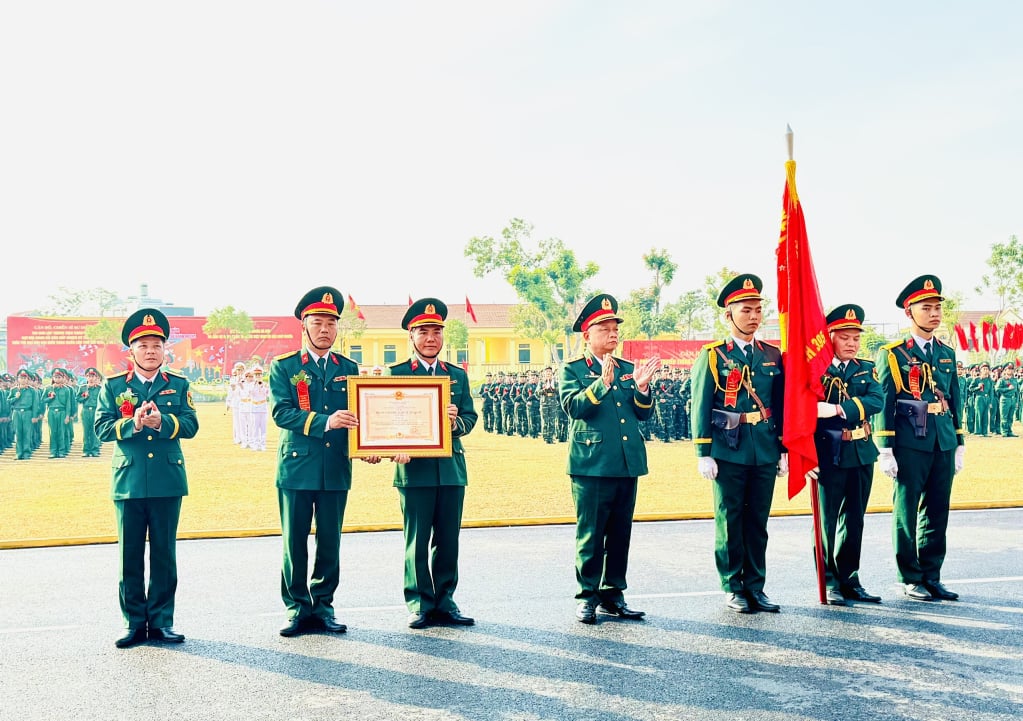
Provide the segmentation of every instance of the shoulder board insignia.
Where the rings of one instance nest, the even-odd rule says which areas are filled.
[[[172,368],[168,368],[165,372],[166,375],[174,376],[180,378],[186,377],[178,370]]]
[[[113,375],[107,377],[109,381],[110,380],[116,378],[123,377],[121,376],[125,376],[129,373],[128,369],[120,372]]]
[[[276,361],[282,360],[296,355],[301,351],[295,350],[293,351],[276,356],[274,359]]]
[[[724,344],[724,340],[719,340],[712,342],[705,345],[703,347],[704,350],[710,350],[716,347],[720,346]]]
[[[900,339],[900,340],[887,344],[881,346],[881,349],[884,350],[889,351],[894,349],[903,343],[904,341]]]

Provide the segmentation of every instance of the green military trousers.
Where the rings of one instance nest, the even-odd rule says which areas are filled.
[[[315,617],[319,618],[334,617],[333,599],[340,582],[340,548],[341,528],[349,491],[308,491],[277,488],[282,528],[283,556],[281,583],[282,599],[287,609],[289,619]],[[315,521],[315,552],[311,578],[308,566],[308,543],[314,517]]]
[[[611,603],[623,600],[623,592],[627,588],[626,577],[638,483],[637,477],[609,477],[572,475],[571,480],[576,516],[576,559],[577,599]]]
[[[405,546],[404,569],[404,598],[410,613],[426,614],[433,610],[451,613],[460,611],[453,598],[458,582],[459,539],[465,491],[465,486],[434,486],[418,487],[397,487],[402,512]]]
[[[95,419],[97,408],[94,406],[82,406],[80,409],[80,417],[82,425],[83,435],[83,441],[82,450],[84,456],[99,456],[101,445],[95,430]]]
[[[893,484],[893,543],[896,555],[898,580],[905,584],[940,581],[940,572],[946,552],[946,533],[949,516],[950,498],[954,472],[954,450],[928,452],[896,447],[893,452],[898,465],[898,474]]]
[[[858,576],[860,564],[865,512],[872,485],[874,464],[868,464],[849,468],[829,467],[822,466],[819,478],[819,496],[823,537],[822,546],[825,563],[825,581],[828,588],[839,591],[844,587],[854,587],[861,586]]]
[[[117,527],[120,562],[119,592],[121,613],[128,628],[150,627],[163,628],[173,626],[175,593],[177,585],[176,550],[176,535],[182,500],[181,496],[133,499],[114,501]],[[149,582],[147,590],[145,583],[145,560],[147,534],[149,541]]]
[[[713,484],[713,495],[715,507],[715,559],[722,590],[736,593],[762,591],[765,585],[766,573],[767,522],[770,512],[778,464],[747,465],[716,459],[719,474]]]

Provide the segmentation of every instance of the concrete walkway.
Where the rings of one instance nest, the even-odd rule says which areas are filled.
[[[646,622],[606,620],[591,628],[574,621],[573,530],[570,526],[464,530],[458,602],[477,626],[408,631],[401,596],[402,541],[399,533],[345,534],[342,544],[342,587],[336,601],[338,618],[350,626],[346,636],[312,635],[287,640],[276,634],[285,617],[278,594],[280,538],[179,541],[179,588],[175,628],[189,638],[182,646],[115,649],[112,641],[120,634],[115,546],[0,550],[0,720],[222,719],[299,721],[306,719],[462,719],[646,721],[656,719],[1020,719],[1023,710],[1023,510],[953,512],[944,581],[963,596],[957,603],[919,603],[902,598],[895,583],[888,515],[868,515],[862,578],[866,588],[885,597],[882,606],[828,607],[816,603],[808,517],[772,518],[767,590],[783,612],[742,616],[726,611],[712,565],[713,524],[701,521],[636,524],[631,561],[629,603],[648,612]]]

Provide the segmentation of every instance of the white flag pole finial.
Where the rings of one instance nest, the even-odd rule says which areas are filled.
[[[794,135],[791,126],[787,124],[785,137],[787,146],[788,160],[792,161],[794,157]]]

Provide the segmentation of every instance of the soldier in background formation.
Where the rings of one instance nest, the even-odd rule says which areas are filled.
[[[43,411],[41,392],[33,385],[32,372],[23,369],[17,372],[17,385],[9,391],[8,397],[9,401],[17,460],[29,460],[37,447],[36,439]]]
[[[8,373],[0,374],[0,455],[12,446],[14,437],[12,423],[9,394],[14,381],[13,377]]]
[[[549,443],[568,441],[568,418],[558,401],[558,383],[552,367],[548,366],[541,373],[531,370],[526,373],[487,373],[479,391],[484,421],[484,430],[499,435],[517,435],[524,438],[542,438]]]
[[[95,420],[103,378],[95,367],[86,368],[85,375],[86,383],[80,386],[77,391],[83,435],[83,445],[82,449],[84,457],[100,457],[101,443],[95,429]]]

